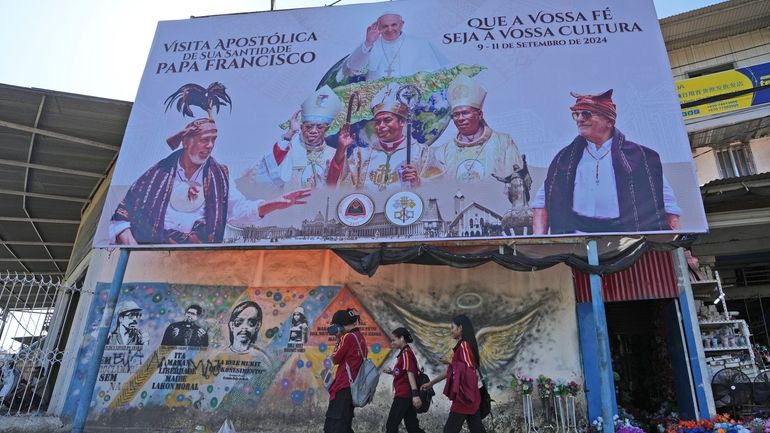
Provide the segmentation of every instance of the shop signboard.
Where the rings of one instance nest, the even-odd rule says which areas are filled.
[[[726,113],[759,105],[770,103],[770,63],[764,63],[758,65],[710,74],[698,77],[677,81],[676,85],[682,107],[682,115],[687,120],[712,115]]]
[[[535,3],[518,0],[419,0],[207,17],[159,23],[129,122],[94,243],[95,247],[246,247],[390,243],[570,236],[586,232],[610,234],[706,232],[707,225],[675,87],[652,1],[620,2],[547,0]]]

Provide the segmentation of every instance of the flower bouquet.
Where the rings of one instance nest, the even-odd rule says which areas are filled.
[[[538,393],[541,399],[547,399],[553,396],[555,388],[554,382],[552,379],[541,374],[537,379],[537,383]]]
[[[511,387],[516,395],[521,395],[523,396],[532,394],[533,388],[533,378],[517,373],[512,376]]]

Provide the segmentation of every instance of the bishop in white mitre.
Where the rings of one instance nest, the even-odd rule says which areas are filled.
[[[261,158],[253,171],[257,182],[268,182],[281,188],[316,188],[326,184],[328,167],[335,153],[335,149],[326,145],[325,137],[330,125],[343,108],[342,100],[326,85],[315,92],[302,103],[301,109],[292,116],[288,130],[272,147],[270,151]]]
[[[451,116],[457,132],[453,139],[430,147],[422,164],[421,178],[426,179],[445,181],[473,182],[483,180],[492,180],[496,177],[505,178],[512,175],[516,176],[515,170],[523,169],[523,162],[516,144],[509,134],[493,130],[484,119],[483,106],[487,93],[485,89],[466,75],[458,75],[450,84],[447,90],[447,95],[451,110]]]
[[[411,162],[407,162],[407,139],[405,132],[408,107],[397,99],[397,93],[399,86],[395,83],[390,83],[382,88],[372,100],[370,108],[374,116],[374,128],[377,138],[375,142],[364,148],[355,148],[350,156],[340,161],[336,158],[330,168],[329,183],[352,186],[356,189],[365,189],[381,191],[420,186],[419,170],[416,162],[422,157],[424,147],[416,142],[411,142]],[[338,155],[344,155],[344,151],[352,145],[354,139],[344,127],[339,136],[338,148],[343,151]]]

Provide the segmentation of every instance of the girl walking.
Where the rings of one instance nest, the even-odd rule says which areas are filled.
[[[467,423],[470,433],[486,433],[479,411],[481,399],[479,388],[479,376],[477,371],[480,361],[478,347],[473,326],[469,318],[463,314],[454,317],[450,325],[451,336],[459,342],[455,345],[452,357],[444,356],[440,361],[448,365],[447,371],[441,374],[422,387],[426,389],[447,378],[444,390],[444,394],[452,401],[450,412],[443,431],[445,433],[459,433],[463,425]]]
[[[413,342],[413,337],[408,329],[401,327],[392,331],[391,345],[394,350],[399,350],[394,367],[385,369],[384,373],[393,375],[394,399],[386,423],[386,433],[398,433],[399,425],[403,420],[408,433],[426,433],[420,428],[416,410],[422,406],[416,379],[418,372],[418,368],[416,358],[409,344]]]

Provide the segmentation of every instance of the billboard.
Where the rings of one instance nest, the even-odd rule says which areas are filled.
[[[764,63],[748,67],[706,75],[699,77],[677,81],[676,85],[682,107],[682,116],[687,120],[715,114],[720,114],[764,104],[770,103],[770,90],[766,87],[770,82],[770,63]]]
[[[679,104],[652,2],[482,1],[423,0],[209,17],[159,23],[131,116],[94,243],[96,247],[125,246],[276,246],[416,242],[447,239],[500,239],[533,236],[569,236],[579,233],[705,232],[707,226]]]

